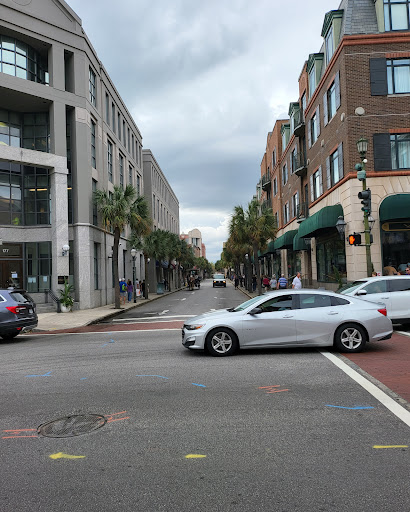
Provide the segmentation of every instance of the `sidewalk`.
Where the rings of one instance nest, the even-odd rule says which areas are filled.
[[[59,313],[55,312],[43,313],[38,314],[38,326],[32,332],[41,332],[75,328],[90,325],[119,315],[125,311],[136,308],[165,296],[179,291],[181,289],[175,289],[170,292],[166,292],[162,294],[149,294],[148,299],[137,298],[137,302],[127,303],[119,309],[115,309],[113,304],[111,304],[95,308],[73,311],[69,313]]]

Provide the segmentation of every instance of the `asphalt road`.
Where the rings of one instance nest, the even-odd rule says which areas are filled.
[[[156,324],[205,310],[242,302],[244,296],[231,288],[214,290],[206,283],[197,291],[176,293],[123,315],[122,321],[136,314],[149,330],[71,334],[24,336],[11,343],[0,343],[0,393],[1,465],[0,512],[129,511],[309,511],[406,511],[410,502],[409,469],[409,447],[409,427],[323,354],[313,349],[247,351],[231,358],[214,358],[205,354],[190,352],[182,347],[180,329]],[[53,438],[37,435],[37,426],[64,417],[91,413],[104,416],[109,422],[93,432],[68,438]]]

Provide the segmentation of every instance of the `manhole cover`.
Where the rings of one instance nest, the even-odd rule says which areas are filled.
[[[39,426],[37,430],[40,435],[47,437],[52,437],[61,438],[81,435],[89,433],[104,426],[107,420],[104,416],[95,414],[87,414],[83,415],[75,415],[69,416],[45,423]]]

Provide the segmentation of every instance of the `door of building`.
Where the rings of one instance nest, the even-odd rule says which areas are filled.
[[[23,288],[23,244],[4,244],[0,246],[0,288],[6,288],[10,286],[18,288]]]

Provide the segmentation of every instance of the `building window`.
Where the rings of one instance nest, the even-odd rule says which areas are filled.
[[[6,145],[14,147],[21,147],[37,151],[49,152],[50,148],[49,118],[47,113],[35,113],[23,114],[0,109],[0,145]]]
[[[91,163],[92,167],[96,169],[96,124],[92,119],[91,121]]]
[[[299,203],[299,195],[297,191],[292,197],[292,217],[294,217],[297,215]]]
[[[410,93],[410,59],[395,59],[393,60],[387,60],[387,72],[388,94],[397,94]]]
[[[11,37],[0,35],[0,71],[6,74],[43,84],[48,85],[49,83],[48,64],[47,57],[42,55],[31,47],[24,43]]]
[[[105,98],[105,106],[106,122],[109,126],[110,124],[110,120],[109,103],[109,97],[108,93],[106,93]]]
[[[27,284],[26,288],[28,292],[35,293],[47,291],[51,288],[52,260],[51,242],[31,242],[25,244],[25,260]]]
[[[330,64],[329,63],[334,53],[334,44],[333,31],[333,27],[331,26],[327,34],[325,39],[326,53],[326,64]]]
[[[157,218],[156,217],[156,203],[155,198],[156,200],[154,193],[153,195],[153,219]]]
[[[131,141],[132,155],[133,159],[135,159],[135,147],[134,136],[132,133],[132,143]]]
[[[116,104],[112,103],[112,129],[115,134],[115,105]]]
[[[309,147],[310,147],[315,143],[318,138],[320,134],[320,125],[319,106],[318,106],[315,112],[312,116],[309,123],[308,135]]]
[[[311,200],[312,202],[319,198],[323,193],[323,192],[322,170],[320,166],[317,171],[310,177],[311,185]]]
[[[293,174],[297,168],[297,149],[296,147],[292,150],[290,159],[291,169],[291,174]]]
[[[323,111],[324,125],[325,127],[328,123],[335,115],[337,110],[340,106],[340,72],[337,72],[334,80],[328,89],[325,93],[323,97]]]
[[[385,31],[406,30],[410,28],[409,18],[410,16],[410,0],[384,0],[384,11]]]
[[[410,132],[405,134],[400,134],[390,135],[391,151],[392,169],[410,169]]]
[[[289,202],[286,202],[284,206],[284,224],[287,224],[289,221]]]
[[[109,140],[107,143],[107,160],[108,174],[108,178],[111,183],[113,182],[113,145]]]
[[[128,152],[131,152],[130,141],[130,130],[128,127],[128,138],[127,140],[128,144],[127,148],[128,146]]]
[[[124,158],[120,153],[119,158],[119,179],[120,185],[123,189],[124,183]]]
[[[343,159],[342,144],[340,144],[336,150],[326,159],[327,188],[329,189],[339,182],[343,177]]]
[[[311,54],[308,59],[307,68],[309,84],[309,100],[313,96],[321,76],[321,72],[323,63],[324,53],[318,53],[316,54]]]
[[[90,103],[94,106],[96,106],[96,75],[90,66],[89,71],[89,99]]]
[[[99,289],[99,248],[99,244],[98,243],[94,243],[94,253],[93,257],[94,263],[94,289],[97,290]]]
[[[129,166],[129,170],[128,183],[131,185],[133,185],[133,167],[131,166]]]
[[[306,109],[306,91],[305,91],[302,96],[301,99],[302,112],[304,115],[304,113]]]
[[[92,214],[92,221],[94,226],[98,226],[98,212],[97,205],[95,201],[93,201]],[[97,190],[97,183],[93,178],[92,181],[92,187],[93,199],[95,195],[95,193]]]
[[[278,187],[277,178],[276,176],[273,180],[273,196],[276,196],[278,192]]]
[[[141,175],[137,174],[137,185],[136,187],[137,191],[137,195],[140,196],[141,194],[140,185],[141,187],[140,182],[140,176]]]
[[[125,148],[126,146],[126,124],[124,120],[123,122],[123,142]]]
[[[121,117],[119,112],[117,116],[118,117],[118,121],[117,125],[118,131],[118,137],[121,142]]]
[[[316,72],[314,66],[313,68],[309,74],[309,98],[311,98],[316,88]]]
[[[274,216],[275,220],[275,227],[279,227],[279,212],[277,212],[279,211],[275,212]]]
[[[288,173],[287,166],[286,162],[283,166],[282,171],[282,182],[284,186],[287,183],[288,179]]]

